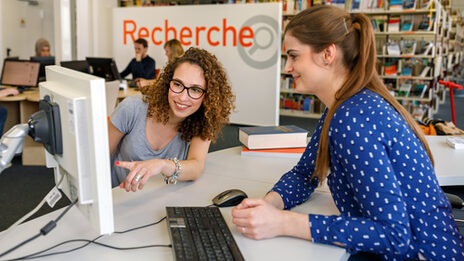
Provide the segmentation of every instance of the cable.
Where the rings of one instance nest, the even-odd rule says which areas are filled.
[[[164,217],[157,221],[146,225],[144,225],[137,227],[129,229],[122,231],[114,231],[114,233],[118,234],[122,234],[133,231],[143,228],[148,227],[154,225],[156,225],[160,223],[167,218],[166,217],[165,215]]]
[[[43,227],[40,229],[40,233],[37,234],[19,244],[0,254],[0,257],[2,257],[13,251],[26,244],[32,241],[41,235],[45,235],[47,234],[56,227],[56,223],[68,212],[70,208],[74,206],[78,201],[79,200],[76,200],[68,206],[58,217],[57,219],[53,220],[48,223]]]
[[[85,247],[93,243],[101,246],[110,248],[118,250],[130,250],[147,248],[152,247],[172,247],[172,245],[149,245],[136,247],[132,247],[122,248],[109,245],[97,242],[95,241],[102,237],[101,235],[91,240],[85,239],[75,239],[62,242],[55,245],[46,249],[28,255],[10,260],[17,260],[32,259],[50,256],[54,255],[63,254],[75,251]],[[46,252],[55,248],[59,246],[63,245],[74,242],[87,242],[82,245],[69,250],[56,252],[40,255],[39,254]],[[158,221],[152,223],[133,228],[122,231],[115,231],[114,233],[118,234],[122,234],[137,230],[138,229],[145,228],[151,226],[156,225],[160,223],[166,219],[166,215]]]
[[[14,223],[4,231],[0,234],[2,237],[6,235],[15,227],[23,222],[38,211],[44,205],[46,201],[47,196],[55,189],[59,187],[59,186],[62,182],[64,178],[64,175],[62,175],[59,181],[46,195],[36,207],[28,213]]]

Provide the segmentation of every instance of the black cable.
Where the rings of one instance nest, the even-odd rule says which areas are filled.
[[[166,217],[165,215],[163,218],[162,218],[158,221],[145,225],[144,225],[137,227],[129,229],[122,231],[114,231],[114,233],[118,234],[122,234],[136,230],[147,227],[154,225],[156,225],[160,223],[167,218]]]
[[[172,245],[171,244],[167,245],[150,245],[134,247],[118,247],[105,244],[103,243],[97,242],[95,241],[101,237],[101,236],[98,237],[92,240],[84,239],[76,239],[67,241],[60,243],[60,245],[68,243],[77,242],[85,242],[87,243],[83,245],[69,250],[50,253],[42,255],[37,255],[33,254],[15,259],[10,259],[13,260],[23,260],[40,258],[55,255],[69,253],[85,247],[90,244],[96,244],[105,247],[117,250],[125,251],[126,250],[132,250],[148,248],[155,247],[172,247]],[[49,249],[41,251],[41,252],[48,251],[48,250]]]
[[[51,221],[41,228],[39,233],[24,241],[19,244],[0,254],[0,258],[12,252],[22,246],[34,240],[39,237],[39,236],[48,234],[50,231],[56,227],[56,223],[69,211],[69,209],[77,203],[77,200],[76,200],[68,206],[58,217],[57,219]]]
[[[0,253],[0,257],[2,257],[13,251],[26,244],[30,242],[38,237],[42,235],[40,232],[39,233],[26,240],[19,244],[13,247],[1,254]]]
[[[155,247],[172,247],[172,245],[151,245],[136,247],[121,248],[112,246],[97,242],[95,241],[102,237],[102,234],[92,240],[84,239],[75,239],[62,242],[48,248],[44,250],[21,257],[9,260],[19,260],[32,259],[49,256],[54,255],[63,254],[75,251],[85,247],[92,243],[106,247],[119,250],[131,250],[144,248]],[[50,253],[49,254],[39,255],[40,254],[46,252],[64,244],[72,243],[74,242],[86,242],[86,243],[78,247],[69,250]],[[114,233],[118,234],[122,234],[143,228],[159,224],[166,219],[166,215],[164,217],[157,221],[149,224],[129,229],[122,231],[115,231]]]

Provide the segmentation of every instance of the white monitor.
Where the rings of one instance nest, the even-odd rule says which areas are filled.
[[[55,171],[55,181],[59,180],[62,175],[66,175],[60,187],[71,201],[78,199],[77,206],[88,221],[100,234],[111,234],[114,230],[110,161],[108,137],[105,80],[94,76],[58,66],[46,66],[46,82],[39,83],[41,100],[48,95],[51,101],[58,104],[60,113],[63,155],[53,155],[45,151],[47,167],[53,167]]]

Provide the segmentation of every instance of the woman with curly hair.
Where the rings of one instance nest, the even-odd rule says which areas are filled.
[[[109,127],[110,151],[112,158],[112,185],[134,191],[142,189],[150,177],[161,174],[164,176],[166,183],[174,184],[179,180],[196,180],[199,176],[203,169],[210,142],[215,140],[221,131],[222,126],[228,122],[230,113],[234,106],[234,97],[226,73],[215,56],[204,50],[196,48],[190,48],[184,55],[169,62],[155,83],[142,89],[142,95],[136,95],[128,97],[118,106],[111,116]]]

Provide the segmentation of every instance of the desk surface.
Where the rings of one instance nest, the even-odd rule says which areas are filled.
[[[210,153],[208,156],[204,172],[196,182],[182,182],[175,185],[165,185],[161,177],[153,177],[142,192],[128,193],[118,188],[113,190],[115,229],[119,231],[153,222],[159,219],[165,215],[165,206],[205,206],[210,204],[213,197],[226,189],[237,188],[244,190],[251,197],[262,197],[272,186],[282,173],[292,167],[297,159],[285,159],[244,157],[240,157],[240,150],[238,147]],[[235,227],[231,222],[231,208],[223,208],[221,210],[246,260],[283,260],[291,257],[292,260],[346,260],[349,256],[343,248],[313,243],[309,241],[294,238],[282,237],[258,241],[246,238],[236,231]],[[40,237],[33,242],[19,249],[6,258],[12,258],[21,256],[44,249],[62,241],[79,238],[91,239],[97,237],[76,208],[72,208],[49,235]],[[123,260],[130,258],[134,260],[172,260],[171,248],[153,248],[138,250],[124,251],[112,250],[94,245],[90,245],[72,253],[47,257],[47,260]],[[100,242],[118,246],[139,246],[151,244],[170,244],[166,222],[164,221],[158,225],[123,234],[115,234],[103,237]],[[61,211],[56,211],[20,225],[12,232],[5,236],[0,235],[0,253],[13,246],[36,233],[44,225],[50,220],[57,217]],[[313,194],[309,201],[293,210],[306,213],[337,214],[338,212],[329,193],[323,189]],[[54,251],[69,249],[81,244],[75,244],[71,246],[61,247]]]
[[[427,141],[430,147],[434,159],[435,166],[435,170],[440,186],[447,186],[464,185],[464,150],[457,150],[450,147],[446,142],[446,136],[426,136]]]
[[[39,102],[40,98],[40,94],[39,90],[33,90],[29,91],[23,91],[25,92],[18,94],[20,95],[12,96],[0,97],[0,102],[13,102],[24,101]],[[133,88],[129,88],[125,90],[120,90],[118,94],[118,98],[120,99],[136,94],[140,94],[140,91],[137,90]]]

